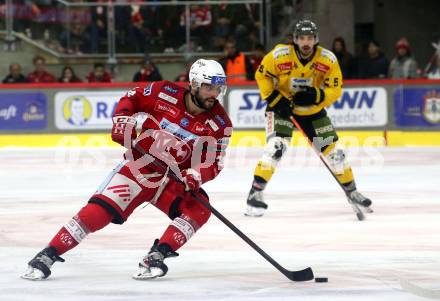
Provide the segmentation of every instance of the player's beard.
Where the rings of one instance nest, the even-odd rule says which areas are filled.
[[[311,55],[313,51],[313,47],[311,47],[307,45],[300,47],[300,52],[302,56],[306,58],[310,56]]]
[[[195,104],[195,105],[204,110],[209,111],[212,109],[215,104],[216,99],[212,97],[210,97],[202,98],[200,95],[199,90],[198,88],[194,96],[192,93],[192,99]]]

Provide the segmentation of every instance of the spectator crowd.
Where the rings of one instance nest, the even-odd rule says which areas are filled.
[[[412,54],[411,46],[407,39],[403,37],[395,43],[395,56],[389,61],[382,51],[378,42],[374,40],[368,41],[364,56],[353,56],[347,49],[343,37],[337,37],[333,41],[331,48],[338,60],[343,74],[344,79],[413,79],[417,78],[440,79],[440,46],[422,71]],[[18,63],[10,63],[9,72],[3,79],[2,83],[50,83],[57,82],[61,83],[98,82],[112,82],[112,76],[103,63],[95,63],[91,71],[82,79],[76,75],[74,68],[70,66],[63,67],[58,77],[47,71],[45,57],[37,55],[33,60],[34,70],[24,76],[22,66]],[[235,39],[229,38],[224,42],[224,56],[218,60],[225,70],[229,83],[238,83],[242,81],[254,80],[254,74],[267,51],[262,44],[256,44],[254,50],[247,55],[239,48]],[[132,82],[144,82],[159,81],[163,79],[159,69],[148,55],[132,77]],[[185,65],[185,69],[173,80],[188,82],[188,68],[195,59],[189,59]],[[291,43],[291,38],[287,36],[286,43]]]
[[[439,79],[440,69],[440,49],[436,49],[435,53],[426,67],[422,70],[412,54],[412,49],[408,40],[404,37],[400,38],[395,45],[394,56],[389,60],[382,51],[379,41],[372,40],[367,43],[366,51],[355,57],[347,51],[343,37],[338,37],[333,40],[332,50],[338,59],[343,75],[345,79],[414,79],[418,78]]]
[[[45,58],[38,55],[33,60],[34,70],[26,75],[23,74],[22,67],[19,63],[11,63],[9,66],[9,72],[3,80],[3,84],[26,83],[79,83],[83,82],[94,83],[112,83],[112,74],[107,70],[105,65],[101,63],[95,63],[91,71],[85,76],[84,80],[77,76],[73,67],[71,66],[67,66],[63,67],[58,78],[57,76],[47,71]],[[158,81],[162,80],[162,76],[154,63],[148,58],[141,64],[139,71],[136,72],[133,77],[133,82],[145,82]],[[187,81],[187,79],[185,78],[180,81]]]
[[[134,0],[127,0],[128,5],[113,5],[114,17],[115,39],[118,52],[127,53],[131,52],[142,53],[146,51],[153,52],[181,52],[189,50],[196,51],[221,51],[227,39],[232,37],[239,42],[239,47],[247,51],[252,49],[259,40],[259,32],[261,24],[259,20],[260,12],[258,3],[244,4],[222,4],[190,5],[187,11],[185,5],[162,5],[158,2],[171,2],[171,0],[156,0],[157,5],[139,5],[144,1]],[[106,52],[107,48],[109,17],[108,0],[72,0],[68,8],[58,1],[50,0],[15,0],[13,12],[15,23],[13,30],[24,33],[30,38],[43,42],[49,47],[68,54],[74,54]],[[0,0],[0,16],[3,20],[5,16],[5,0]],[[191,38],[190,44],[186,46],[186,31],[189,27]],[[95,5],[85,6],[83,2],[94,2]],[[276,0],[275,2],[289,3],[287,0]]]

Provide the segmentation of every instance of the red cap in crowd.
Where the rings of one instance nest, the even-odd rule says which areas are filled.
[[[136,12],[136,13],[132,15],[131,19],[132,23],[136,23],[143,22],[143,19],[142,15],[138,12]]]
[[[403,48],[407,48],[405,49],[410,50],[410,45],[408,41],[405,37],[403,37],[397,41],[396,46],[395,44],[396,49]]]

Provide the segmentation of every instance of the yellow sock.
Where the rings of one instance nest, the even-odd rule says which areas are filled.
[[[354,181],[354,178],[353,173],[351,167],[346,167],[343,174],[340,174],[336,175],[337,178],[341,184],[345,184]]]
[[[270,180],[275,170],[275,167],[270,164],[266,163],[262,161],[259,161],[256,167],[254,172],[254,176],[258,176],[262,178],[267,182]]]

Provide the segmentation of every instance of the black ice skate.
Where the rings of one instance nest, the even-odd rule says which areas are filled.
[[[268,206],[264,201],[263,195],[263,191],[252,188],[247,199],[247,208],[245,214],[247,216],[255,217],[259,217],[263,216],[265,211],[268,207]]]
[[[165,276],[168,272],[168,268],[164,261],[165,258],[174,257],[180,255],[176,252],[172,251],[170,246],[167,244],[159,244],[159,239],[156,239],[150,251],[142,260],[139,264],[139,271],[133,275],[133,279],[140,280],[147,280]]]
[[[349,200],[349,202],[352,202],[360,206],[360,208],[365,210],[368,213],[372,213],[373,211],[371,207],[372,203],[372,201],[368,198],[364,196],[356,190],[346,194]]]
[[[21,278],[29,280],[43,280],[49,277],[51,273],[50,269],[54,263],[58,261],[63,263],[65,260],[57,255],[55,247],[47,247],[38,253],[28,264],[28,269],[26,273],[21,276]]]

